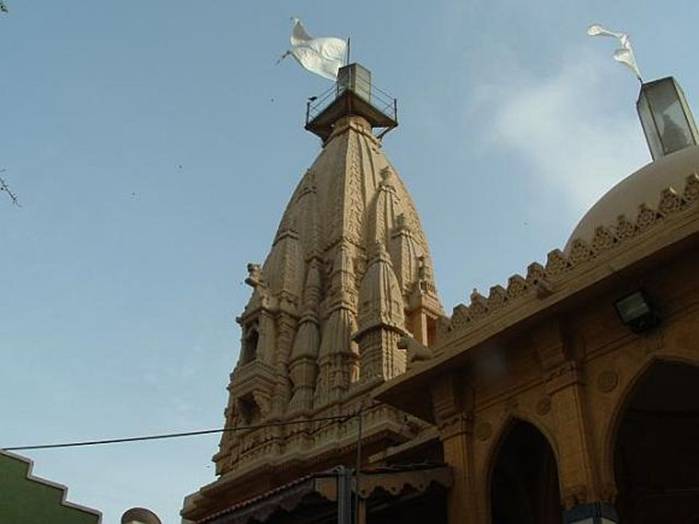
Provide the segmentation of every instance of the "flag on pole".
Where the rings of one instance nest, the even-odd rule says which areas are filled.
[[[291,47],[276,63],[280,62],[290,54],[303,67],[307,70],[330,80],[336,80],[339,68],[345,65],[347,49],[347,42],[341,38],[327,37],[314,38],[310,36],[298,18],[292,18],[294,23],[290,39]]]
[[[605,36],[617,38],[622,46],[620,49],[615,50],[613,57],[617,61],[625,65],[632,70],[638,79],[638,80],[642,82],[641,74],[635,59],[634,53],[631,44],[630,39],[628,34],[608,30],[596,24],[590,26],[587,31],[588,36]]]

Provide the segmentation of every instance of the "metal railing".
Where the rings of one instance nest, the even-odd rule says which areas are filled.
[[[317,96],[314,96],[308,99],[306,114],[306,124],[312,121],[348,89],[352,90],[378,111],[397,122],[397,99],[375,85],[370,83],[359,77],[355,77],[355,84],[357,87],[353,89],[348,85],[341,85],[337,83]],[[360,94],[363,92],[371,94],[368,101]]]

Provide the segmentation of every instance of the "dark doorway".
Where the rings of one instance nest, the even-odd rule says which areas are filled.
[[[617,433],[614,455],[615,476],[618,492],[616,504],[620,519],[625,524],[637,524],[663,522],[690,524],[695,523],[699,512],[699,368],[685,364],[664,362],[653,365],[637,385],[625,406]]]
[[[503,441],[492,473],[491,494],[491,512],[493,524],[562,524],[562,513],[556,460],[548,441],[533,425],[519,420],[513,426]]]

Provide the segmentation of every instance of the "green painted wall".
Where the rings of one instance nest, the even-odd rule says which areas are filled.
[[[45,483],[39,479],[27,477],[31,467],[31,462],[21,457],[0,452],[0,523],[5,524],[98,524],[101,520],[101,514],[93,510],[76,508],[62,504],[65,488]]]

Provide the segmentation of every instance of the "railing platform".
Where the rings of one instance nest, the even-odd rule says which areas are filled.
[[[334,125],[340,118],[353,115],[360,116],[366,119],[372,127],[378,130],[376,136],[380,139],[389,131],[398,126],[397,113],[397,100],[374,87],[371,92],[371,102],[350,89],[338,89],[337,84],[317,97],[308,100],[305,129],[317,135],[325,142],[330,137]]]

